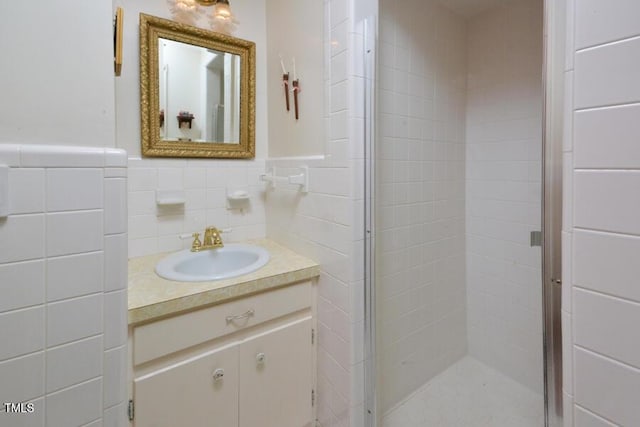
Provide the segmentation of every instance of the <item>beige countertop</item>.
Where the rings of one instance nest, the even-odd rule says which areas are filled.
[[[228,279],[208,282],[177,282],[164,279],[157,275],[154,270],[158,261],[169,254],[165,253],[130,259],[128,263],[128,321],[131,325],[206,306],[225,302],[229,300],[272,289],[318,276],[320,271],[318,264],[294,252],[267,239],[247,242],[265,248],[270,252],[270,260],[265,266],[252,273]]]

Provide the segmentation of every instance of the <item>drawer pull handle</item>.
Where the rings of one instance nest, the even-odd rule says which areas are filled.
[[[249,309],[244,313],[239,315],[227,316],[226,318],[226,322],[227,324],[231,323],[236,320],[245,319],[249,318],[254,316],[255,312],[253,309]]]
[[[222,380],[224,376],[224,370],[219,368],[220,369],[216,369],[213,374],[213,378],[214,382],[218,382]]]
[[[266,357],[265,353],[258,353],[256,356],[256,361],[258,366],[262,365],[265,363]]]

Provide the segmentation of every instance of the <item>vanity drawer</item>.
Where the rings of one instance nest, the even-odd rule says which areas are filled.
[[[197,310],[133,328],[134,365],[138,365],[168,354],[188,348],[231,333],[298,311],[311,307],[312,302],[311,281],[307,281],[274,290],[262,293],[206,308]]]

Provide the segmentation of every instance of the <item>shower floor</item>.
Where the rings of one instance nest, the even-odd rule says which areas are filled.
[[[405,401],[384,415],[382,422],[383,427],[544,427],[544,410],[543,397],[506,376],[471,357],[467,356],[431,380]]]

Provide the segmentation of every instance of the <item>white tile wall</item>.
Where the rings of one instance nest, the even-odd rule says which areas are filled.
[[[23,308],[44,303],[45,287],[45,279],[44,266],[45,264],[43,260],[37,260],[17,263],[5,264],[0,265],[0,293],[4,296],[0,301],[0,312]]]
[[[0,314],[0,338],[6,343],[11,343],[11,345],[4,345],[0,350],[0,360],[4,360],[41,350],[45,347],[45,332],[42,327],[45,317],[44,305],[34,307],[20,310],[11,311]]]
[[[603,2],[596,0],[578,0],[575,18],[575,49],[581,49],[633,37],[638,35],[638,24],[637,20],[640,15],[640,4],[633,0],[618,0]]]
[[[597,293],[576,288],[574,292],[574,301],[575,309],[573,313],[573,340],[576,344],[601,354],[606,354],[619,361],[640,369],[640,353],[637,348],[640,341],[640,328],[631,329],[625,334],[617,334],[611,332],[624,330],[630,325],[640,325],[640,304],[626,300],[602,295]]]
[[[93,168],[79,168],[75,169],[57,168],[52,168],[47,170],[46,179],[46,204],[48,212],[75,210],[103,209],[103,169]]]
[[[49,393],[101,376],[103,371],[103,348],[102,337],[96,335],[96,337],[74,342],[70,344],[60,346],[47,351],[46,360],[47,369],[46,376],[46,392]],[[82,360],[77,360],[79,354],[83,355]]]
[[[640,156],[640,146],[637,142],[640,131],[640,123],[637,119],[640,115],[640,106],[636,105],[621,106],[576,112],[574,119],[574,126],[575,138],[582,142],[576,146],[575,154],[575,166],[584,169],[605,167],[613,169],[622,168],[632,168],[637,167]],[[619,156],[621,152],[627,153],[627,156]],[[600,142],[607,141],[606,145]]]
[[[225,241],[233,242],[265,237],[264,183],[259,180],[259,175],[265,172],[265,160],[177,160],[129,158],[128,194],[129,258],[157,253],[174,251],[188,247],[191,243],[190,239],[181,240],[179,235],[190,235],[195,232],[203,233],[206,226],[211,225],[231,231],[224,236]],[[234,191],[239,189],[248,190],[251,196],[250,206],[242,211],[237,209],[231,210],[226,208],[226,198],[227,190]],[[161,206],[156,205],[156,190],[170,190],[185,190],[186,200],[185,205]]]
[[[640,96],[640,83],[636,77],[640,71],[640,64],[634,60],[635,54],[640,48],[640,38],[636,37],[605,45],[583,50],[576,51],[575,60],[574,91],[575,108],[579,109],[630,103],[636,102]],[[581,2],[576,10],[580,11],[583,6]]]
[[[21,168],[10,168],[9,183],[10,198],[12,202],[11,209],[11,214],[22,214],[44,212],[44,196],[45,170],[34,168],[27,169]]]
[[[45,422],[47,427],[65,427],[75,425],[83,425],[93,421],[101,417],[102,413],[102,378],[98,378],[67,389],[46,395],[46,415]],[[74,407],[74,411],[69,409]]]
[[[382,1],[380,5],[379,114],[380,125],[377,144],[377,244],[378,258],[377,269],[378,327],[381,332],[377,347],[381,377],[379,383],[382,413],[397,404],[435,375],[462,357],[467,351],[465,271],[465,202],[465,144],[464,135],[466,76],[466,26],[463,20],[435,1],[410,1],[400,8],[392,1]]]
[[[567,283],[577,283],[582,287],[603,293],[635,301],[640,303],[640,290],[637,284],[637,279],[640,275],[640,266],[637,261],[640,256],[640,238],[636,236],[597,232],[582,230],[576,230],[574,234],[573,267],[573,282]]]
[[[584,427],[614,427],[614,424],[584,409],[579,406],[576,406],[573,420],[569,420],[565,425],[574,425]]]
[[[0,395],[3,402],[33,402],[36,413],[27,415],[9,414],[0,408],[0,425],[40,426],[100,425],[104,416],[105,425],[124,425],[127,413],[123,409],[126,376],[109,355],[126,350],[126,276],[127,272],[126,187],[126,154],[121,150],[98,148],[44,146],[25,146],[0,144],[0,163],[10,164],[10,217],[0,220],[0,339],[4,343],[0,348]],[[110,364],[103,367],[103,358]]]
[[[637,404],[638,386],[640,379],[640,370],[578,347],[575,348],[575,403],[619,425],[626,426],[633,426],[640,424],[640,408]]]
[[[574,227],[640,235],[640,223],[637,219],[640,215],[640,197],[628,196],[635,194],[640,186],[640,171],[580,170],[574,172]]]
[[[68,299],[60,302],[50,303],[47,307],[47,344],[53,346],[62,344],[100,334],[103,329],[103,306],[105,297],[101,294],[95,294],[90,296]],[[82,322],[77,320],[82,318]]]
[[[104,288],[104,257],[103,252],[93,252],[77,255],[49,258],[46,265],[47,271],[47,299],[49,302],[101,292]],[[71,278],[69,272],[75,272]]]
[[[575,46],[569,45],[567,49],[567,75],[569,81],[573,80],[573,92],[567,93],[574,102],[568,110],[573,116],[572,126],[565,134],[572,140],[564,145],[573,149],[573,163],[565,161],[565,180],[572,179],[571,191],[563,197],[569,198],[573,215],[564,219],[563,229],[572,235],[572,244],[563,250],[563,257],[571,256],[570,271],[563,271],[563,285],[573,289],[572,341],[564,343],[563,351],[573,356],[573,371],[567,374],[573,381],[574,415],[573,424],[565,422],[566,426],[595,426],[634,425],[640,422],[637,398],[640,388],[640,372],[638,368],[640,345],[637,336],[637,318],[640,312],[640,295],[637,290],[638,211],[637,194],[640,159],[636,144],[638,131],[634,113],[640,100],[640,88],[637,77],[640,66],[638,3],[631,1],[600,2],[588,0],[574,2],[575,16],[569,18],[568,24],[575,23]]]
[[[45,377],[45,365],[44,352],[37,352],[26,356],[0,362],[0,374],[5,384],[11,384],[11,387],[2,387],[0,398],[5,402],[22,402],[31,399],[35,396],[44,395]]]
[[[578,407],[574,407],[574,358],[573,335],[573,290],[571,285],[574,279],[575,246],[573,241],[574,233],[573,203],[574,185],[574,139],[575,125],[579,119],[574,114],[574,75],[575,57],[574,53],[575,39],[575,14],[576,0],[568,0],[564,11],[566,20],[565,37],[565,52],[563,108],[563,134],[562,149],[563,153],[562,192],[562,285],[561,304],[562,330],[563,394],[563,420],[564,426],[573,426],[582,420],[586,420],[590,415],[578,411]]]
[[[541,249],[529,246],[529,232],[541,229],[541,213],[542,95],[542,1],[532,0],[507,3],[473,17],[468,21],[467,46],[468,87],[466,117],[466,172],[467,291],[469,354],[542,394],[542,328]]]
[[[265,197],[267,236],[317,261],[321,266],[322,271],[318,286],[318,391],[317,419],[323,427],[360,426],[363,415],[363,304],[364,300],[362,276],[363,258],[363,210],[363,141],[360,129],[364,127],[361,108],[356,108],[362,101],[362,70],[355,58],[359,58],[357,49],[362,43],[362,28],[356,25],[353,16],[354,2],[326,0],[324,4],[325,78],[324,120],[327,128],[315,130],[326,139],[324,156],[312,158],[290,158],[267,160],[267,169],[276,165],[279,174],[295,173],[300,165],[306,164],[310,169],[310,191],[302,196],[295,187],[280,186],[277,190],[268,190]]]
[[[90,211],[80,211],[46,214],[46,248],[48,256],[57,256],[102,250],[104,237],[103,226],[103,210],[94,210]]]
[[[41,214],[34,214],[32,215],[11,215],[2,221],[4,226],[0,230],[0,263],[6,263],[25,260],[42,258],[44,255],[44,242],[41,236],[45,235],[45,217]],[[29,242],[29,244],[16,244],[16,242]]]

